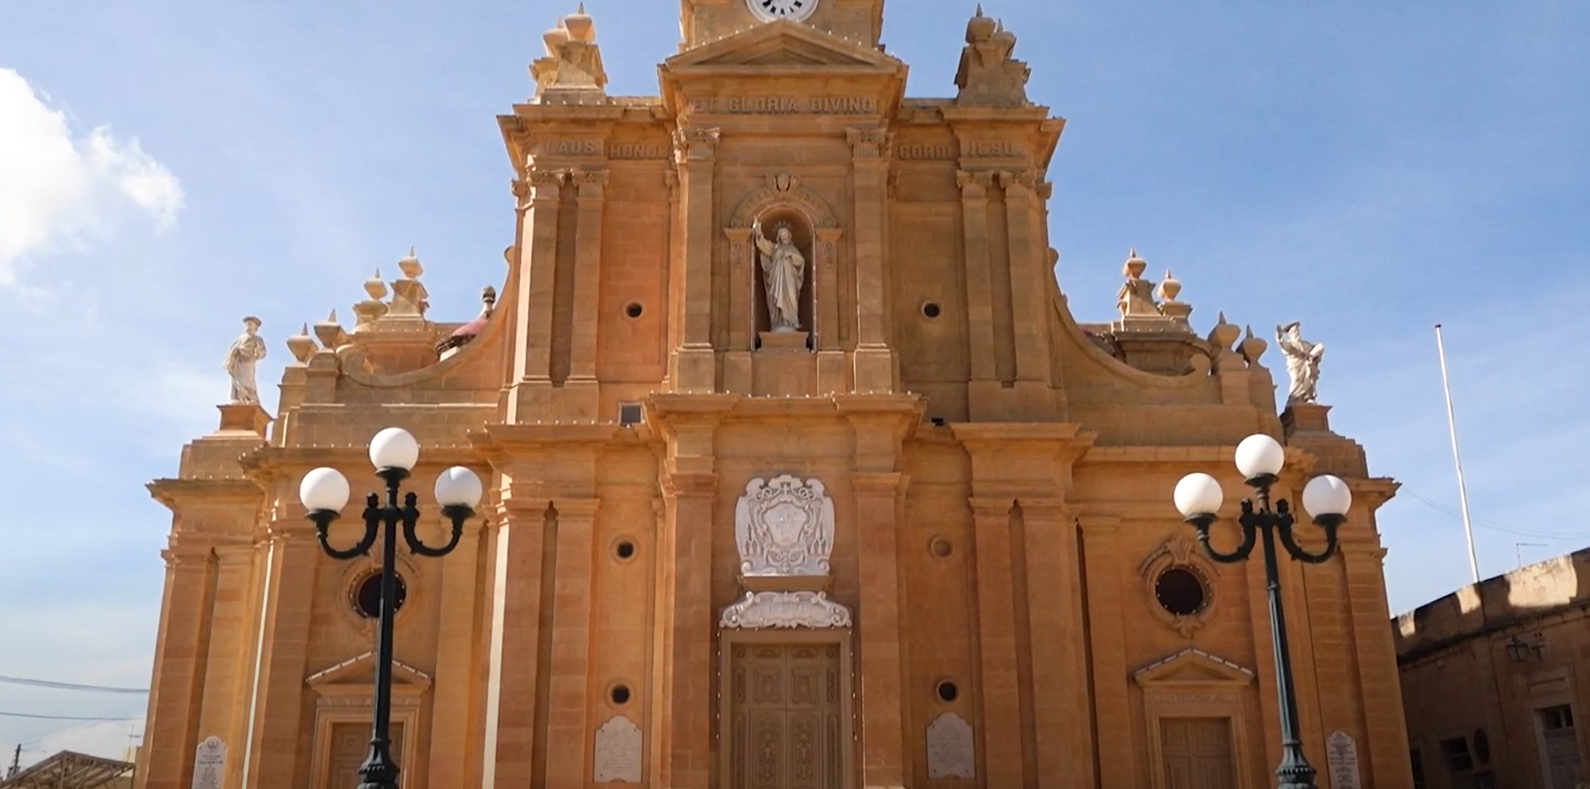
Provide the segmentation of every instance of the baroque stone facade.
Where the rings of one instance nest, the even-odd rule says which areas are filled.
[[[376,274],[346,329],[333,315],[295,335],[275,414],[248,402],[224,406],[223,429],[185,447],[179,475],[150,485],[174,514],[142,787],[190,789],[196,746],[212,736],[225,743],[224,787],[350,786],[369,709],[371,626],[358,612],[372,566],[323,558],[296,492],[306,471],[327,464],[371,485],[364,446],[381,427],[403,426],[423,443],[416,481],[461,464],[487,479],[488,500],[445,560],[399,556],[404,600],[396,619],[396,750],[408,789],[584,787],[593,783],[677,787],[1170,787],[1194,773],[1246,789],[1265,787],[1279,755],[1271,651],[1261,563],[1216,569],[1189,551],[1170,493],[1182,474],[1211,470],[1235,490],[1234,446],[1255,431],[1286,440],[1290,463],[1277,488],[1294,498],[1311,472],[1342,475],[1356,494],[1340,557],[1320,567],[1283,566],[1306,751],[1322,770],[1336,732],[1353,740],[1364,787],[1407,789],[1410,777],[1374,514],[1396,486],[1369,476],[1361,448],[1329,430],[1325,407],[1302,402],[1280,417],[1264,342],[1224,319],[1199,337],[1173,277],[1153,288],[1134,253],[1116,324],[1079,325],[1054,279],[1046,175],[1065,123],[1030,101],[1014,33],[980,12],[969,24],[954,98],[906,98],[906,66],[880,47],[883,0],[682,0],[683,48],[659,66],[659,97],[609,97],[593,19],[582,11],[546,33],[533,98],[499,119],[518,198],[505,276],[469,323],[435,323],[412,251],[391,288]],[[443,524],[432,507],[420,527],[433,543]]]

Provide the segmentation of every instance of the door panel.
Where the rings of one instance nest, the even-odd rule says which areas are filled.
[[[1231,749],[1230,726],[1226,719],[1199,718],[1162,719],[1160,723],[1163,765],[1167,789],[1229,789],[1234,786],[1234,761]]]
[[[828,645],[738,645],[732,648],[731,705],[731,754],[735,789],[838,789],[841,785],[841,746],[839,734],[839,648]]]

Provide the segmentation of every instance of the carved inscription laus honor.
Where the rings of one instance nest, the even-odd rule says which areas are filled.
[[[1358,756],[1354,739],[1345,733],[1338,730],[1327,739],[1327,761],[1331,789],[1361,789],[1361,783]]]
[[[201,742],[196,751],[191,789],[221,789],[227,751],[225,743],[217,737],[212,736]]]
[[[976,775],[973,731],[970,725],[956,713],[948,712],[941,715],[930,724],[926,733],[927,756],[930,779],[957,778],[974,779]]]
[[[641,783],[642,734],[637,725],[624,716],[615,716],[602,725],[596,733],[593,770],[595,783]]]

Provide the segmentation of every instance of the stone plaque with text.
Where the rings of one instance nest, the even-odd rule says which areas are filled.
[[[939,716],[928,726],[926,737],[929,778],[935,780],[950,777],[972,779],[976,777],[974,740],[972,727],[956,713],[948,712]]]
[[[217,737],[212,736],[201,742],[196,751],[191,789],[222,789],[223,779],[227,750],[225,743]]]
[[[1337,731],[1327,739],[1327,762],[1331,789],[1361,789],[1359,763],[1355,740],[1344,732]]]
[[[641,783],[642,734],[638,726],[622,715],[610,719],[598,729],[595,739],[594,762],[595,783]]]

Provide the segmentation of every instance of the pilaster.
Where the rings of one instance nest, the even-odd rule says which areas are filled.
[[[994,311],[990,277],[991,271],[988,219],[988,190],[993,185],[993,173],[959,171],[956,178],[962,194],[964,271],[968,317],[969,357],[971,364],[971,378],[973,382],[994,382],[998,378],[995,360]],[[972,399],[972,421],[982,421],[985,416],[976,410],[987,405],[982,398]]]
[[[149,756],[143,786],[149,789],[185,789],[192,780],[192,754],[197,744],[206,674],[216,563],[208,547],[163,551],[167,566],[154,675],[149,703],[149,720],[154,724],[145,733]]]
[[[1093,773],[1094,728],[1089,725],[1079,725],[1076,712],[1089,709],[1086,641],[1077,525],[1061,499],[1024,498],[1018,500],[1023,520],[1025,574],[1028,598],[1031,671],[1038,789],[1096,785]]]
[[[1037,180],[1033,171],[999,172],[998,177],[1004,189],[1007,231],[1009,246],[1011,286],[1013,297],[1017,387],[1034,385],[1047,388],[1049,377],[1048,346],[1046,340],[1048,290],[1044,286],[1043,277],[1053,275],[1044,273],[1042,259],[1047,257],[1047,250],[1042,244],[1041,212],[1035,191]]]
[[[603,262],[603,221],[605,206],[605,188],[609,178],[609,171],[598,169],[580,169],[572,177],[577,187],[577,224],[575,244],[575,270],[573,288],[573,315],[569,379],[564,384],[576,402],[571,403],[569,413],[588,419],[598,417],[597,359],[601,277]]]
[[[586,786],[588,758],[587,743],[589,724],[590,623],[593,567],[593,545],[594,523],[601,502],[595,499],[557,499],[553,504],[556,514],[556,545],[555,578],[553,585],[550,676],[548,686],[547,762],[545,784],[550,789],[575,789]]]
[[[550,388],[552,384],[551,370],[559,212],[561,208],[561,191],[569,176],[565,170],[532,170],[525,175],[530,187],[530,203],[519,244],[521,258],[519,288],[516,298],[519,322],[514,339],[516,394],[510,399],[509,422],[517,421],[535,405],[534,395],[521,391],[527,388]]]
[[[1012,787],[1024,785],[1022,734],[1014,583],[1012,576],[1011,512],[1015,500],[1001,497],[970,499],[974,520],[975,581],[981,713],[982,768],[988,787]]]
[[[509,498],[498,508],[498,526],[488,552],[492,565],[490,641],[485,722],[485,752],[483,786],[492,789],[516,789],[533,784],[537,742],[537,708],[546,701],[539,698],[543,564],[546,500]]]
[[[846,133],[853,152],[854,190],[855,202],[854,217],[855,229],[853,241],[855,251],[857,347],[855,351],[854,372],[855,391],[862,393],[886,393],[893,392],[895,375],[893,354],[889,344],[887,275],[885,270],[887,181],[890,134],[885,128],[852,128]]]
[[[304,786],[308,776],[299,771],[303,741],[301,735],[309,638],[315,601],[314,592],[322,555],[308,525],[283,512],[268,528],[272,555],[266,580],[267,592],[261,641],[265,645],[259,661],[259,672],[255,679],[255,703],[251,723],[251,735],[246,747],[248,762],[245,786]],[[191,746],[183,755],[191,763]]]
[[[1097,740],[1099,772],[1097,785],[1103,789],[1133,789],[1140,786],[1133,743],[1137,736],[1133,722],[1128,684],[1129,669],[1126,658],[1119,539],[1120,519],[1116,517],[1081,517],[1078,522],[1081,533],[1087,581],[1088,631],[1087,645],[1091,650],[1093,697],[1092,720],[1094,730],[1106,734]]]
[[[900,628],[901,581],[898,570],[898,512],[908,479],[899,473],[858,473],[852,478],[856,499],[856,522],[858,526],[858,571],[861,581],[858,637],[861,675],[867,679],[861,685],[861,761],[863,787],[902,787],[906,784],[905,721],[902,635]]]
[[[656,640],[661,666],[661,680],[655,684],[652,705],[652,785],[659,787],[709,787],[714,764],[711,732],[714,614],[711,596],[711,544],[718,476],[708,472],[679,470],[675,468],[664,472],[663,487],[666,516],[659,546],[661,559]]]
[[[683,198],[684,230],[681,287],[676,296],[682,303],[681,343],[671,352],[670,381],[675,392],[713,392],[717,385],[716,356],[712,341],[712,307],[715,302],[712,291],[713,253],[716,243],[714,185],[715,155],[721,132],[716,128],[687,128],[676,131],[675,139]]]
[[[473,744],[479,741],[480,657],[477,624],[478,600],[481,588],[480,569],[482,565],[481,522],[476,519],[467,524],[455,550],[442,559],[442,613],[439,624],[430,732],[429,786],[479,787],[482,767],[479,751]]]

